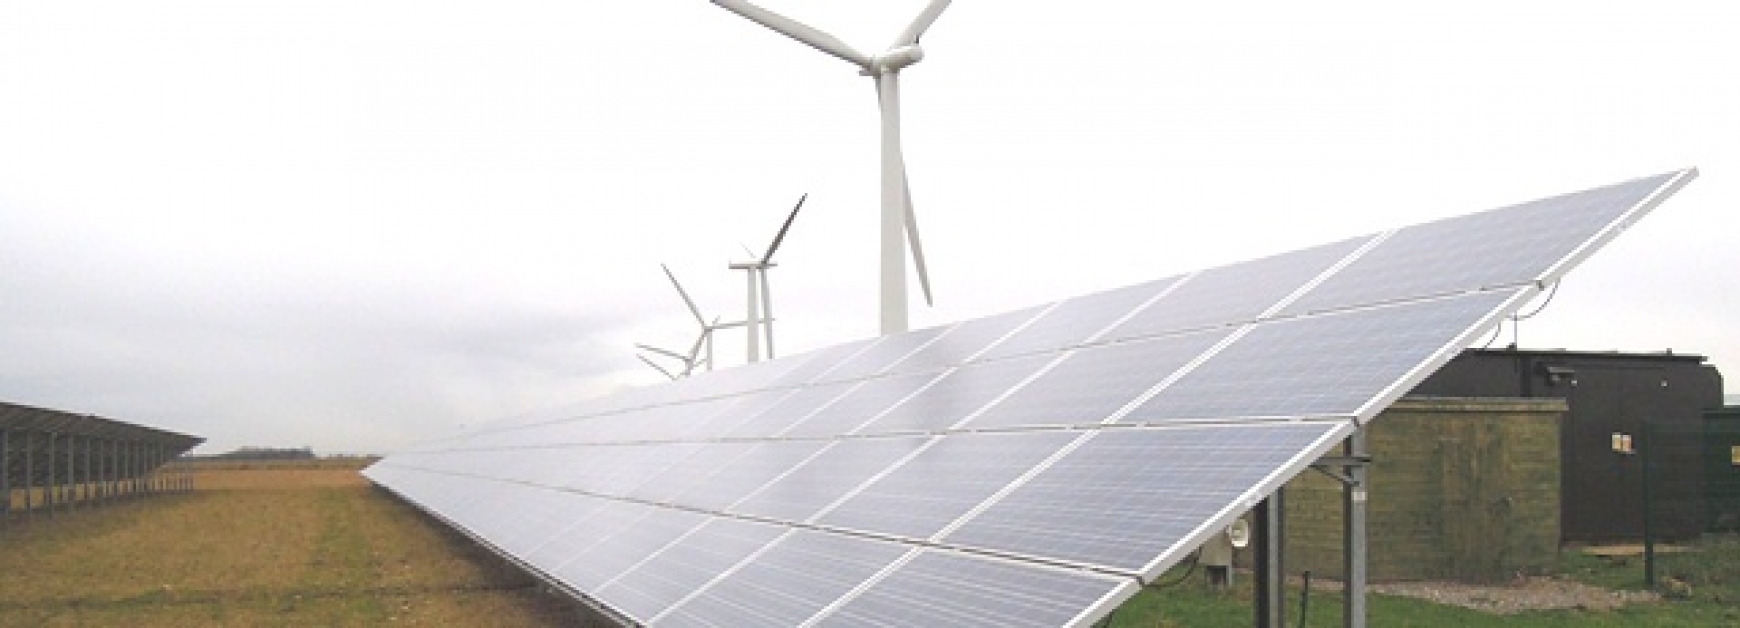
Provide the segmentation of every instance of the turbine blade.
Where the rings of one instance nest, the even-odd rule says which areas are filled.
[[[917,274],[927,305],[934,306],[927,268],[917,225],[915,212],[911,198],[910,187],[903,170],[902,177],[905,212],[905,221],[906,231]]]
[[[679,360],[686,360],[685,356],[674,351],[637,343],[635,346],[640,349],[666,356]]]
[[[873,63],[870,57],[856,50],[833,36],[809,26],[743,0],[711,0],[714,4],[828,54],[868,69]]]
[[[663,367],[653,362],[642,355],[637,354],[636,357],[642,362],[658,371],[674,382],[678,377]]]
[[[698,308],[690,297],[666,265],[661,264],[661,267],[676,289],[692,314],[701,325],[705,326],[705,320]]]
[[[783,241],[796,216],[807,198],[807,192],[800,199],[784,223],[769,247],[766,254],[761,259],[761,263],[766,264],[771,262],[773,256]]]
[[[703,329],[694,342],[684,361],[692,367],[696,362],[700,350],[711,333],[711,329]]]
[[[951,0],[933,0],[897,38],[891,48],[917,44],[920,38],[950,4]]]

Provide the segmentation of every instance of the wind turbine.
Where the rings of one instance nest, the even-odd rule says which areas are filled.
[[[807,193],[801,196],[764,255],[756,259],[751,251],[751,261],[729,264],[730,269],[748,271],[747,308],[746,318],[748,330],[747,358],[749,362],[759,361],[759,340],[762,334],[761,321],[765,320],[765,337],[768,359],[775,358],[773,324],[773,316],[767,270],[775,265],[772,261],[773,256],[781,244],[807,197]],[[761,313],[757,312],[757,299],[758,282]]]
[[[704,363],[709,371],[714,367],[713,333],[718,330],[739,327],[747,324],[743,322],[720,323],[720,318],[716,317],[709,323],[669,268],[662,264],[660,265],[700,327],[700,333],[686,356],[672,351],[654,348],[641,345],[641,348],[674,357],[685,362],[686,368],[684,375],[688,374],[698,365]],[[698,359],[698,354],[704,344],[706,351],[706,359]]]
[[[888,49],[877,55],[865,55],[831,35],[743,0],[711,0],[714,4],[828,54],[859,66],[862,74],[875,79],[881,116],[880,320],[882,335],[907,331],[908,323],[904,246],[910,242],[915,267],[927,304],[933,302],[901,151],[898,77],[901,70],[921,60],[924,56],[918,40],[949,4],[951,0],[933,0],[894,41]]]

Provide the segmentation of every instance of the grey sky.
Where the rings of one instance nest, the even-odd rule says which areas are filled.
[[[629,2],[162,2],[0,3],[0,356],[0,399],[108,416],[211,437],[209,448],[310,445],[324,451],[382,451],[418,438],[660,379],[632,358],[633,341],[686,347],[693,326],[657,267],[668,262],[710,313],[741,316],[744,280],[724,265],[764,246],[799,193],[812,194],[772,274],[785,354],[875,333],[876,112],[871,83],[850,67],[699,0]],[[1427,7],[1379,2],[1191,4],[958,0],[925,37],[927,59],[903,75],[906,154],[939,306],[914,308],[914,326],[939,324],[1359,234],[1695,165],[1704,176],[1569,277],[1550,309],[1521,329],[1524,346],[1701,352],[1721,367],[1739,364],[1740,252],[1729,214],[1740,194],[1740,46],[1712,3],[1469,2]],[[894,35],[923,2],[770,0],[764,4],[871,50]],[[737,359],[741,339],[722,337],[720,355]]]

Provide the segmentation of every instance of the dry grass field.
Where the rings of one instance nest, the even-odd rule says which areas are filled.
[[[573,624],[578,617],[568,604],[543,593],[534,581],[362,479],[354,462],[347,464],[200,465],[194,469],[197,491],[118,502],[34,520],[0,523],[0,626],[124,625],[129,626],[307,626],[311,625],[552,626]]]

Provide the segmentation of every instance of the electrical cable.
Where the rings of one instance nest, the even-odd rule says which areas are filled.
[[[1158,591],[1177,586],[1186,580],[1192,575],[1200,561],[1200,550],[1191,554],[1191,560],[1186,572],[1170,583],[1154,582],[1146,587]]]
[[[1527,320],[1543,312],[1552,302],[1561,284],[1562,279],[1553,283],[1547,295],[1547,297],[1534,311],[1524,315],[1514,315],[1510,318],[1515,321]]]
[[[1516,343],[1515,334],[1517,334],[1520,321],[1531,319],[1545,310],[1552,302],[1562,282],[1562,279],[1553,283],[1544,301],[1531,312],[1524,314],[1516,314],[1507,318],[1512,322],[1513,338],[1513,348]],[[1480,347],[1487,350],[1495,340],[1502,334],[1503,326],[1503,319],[1494,329],[1493,335]]]

